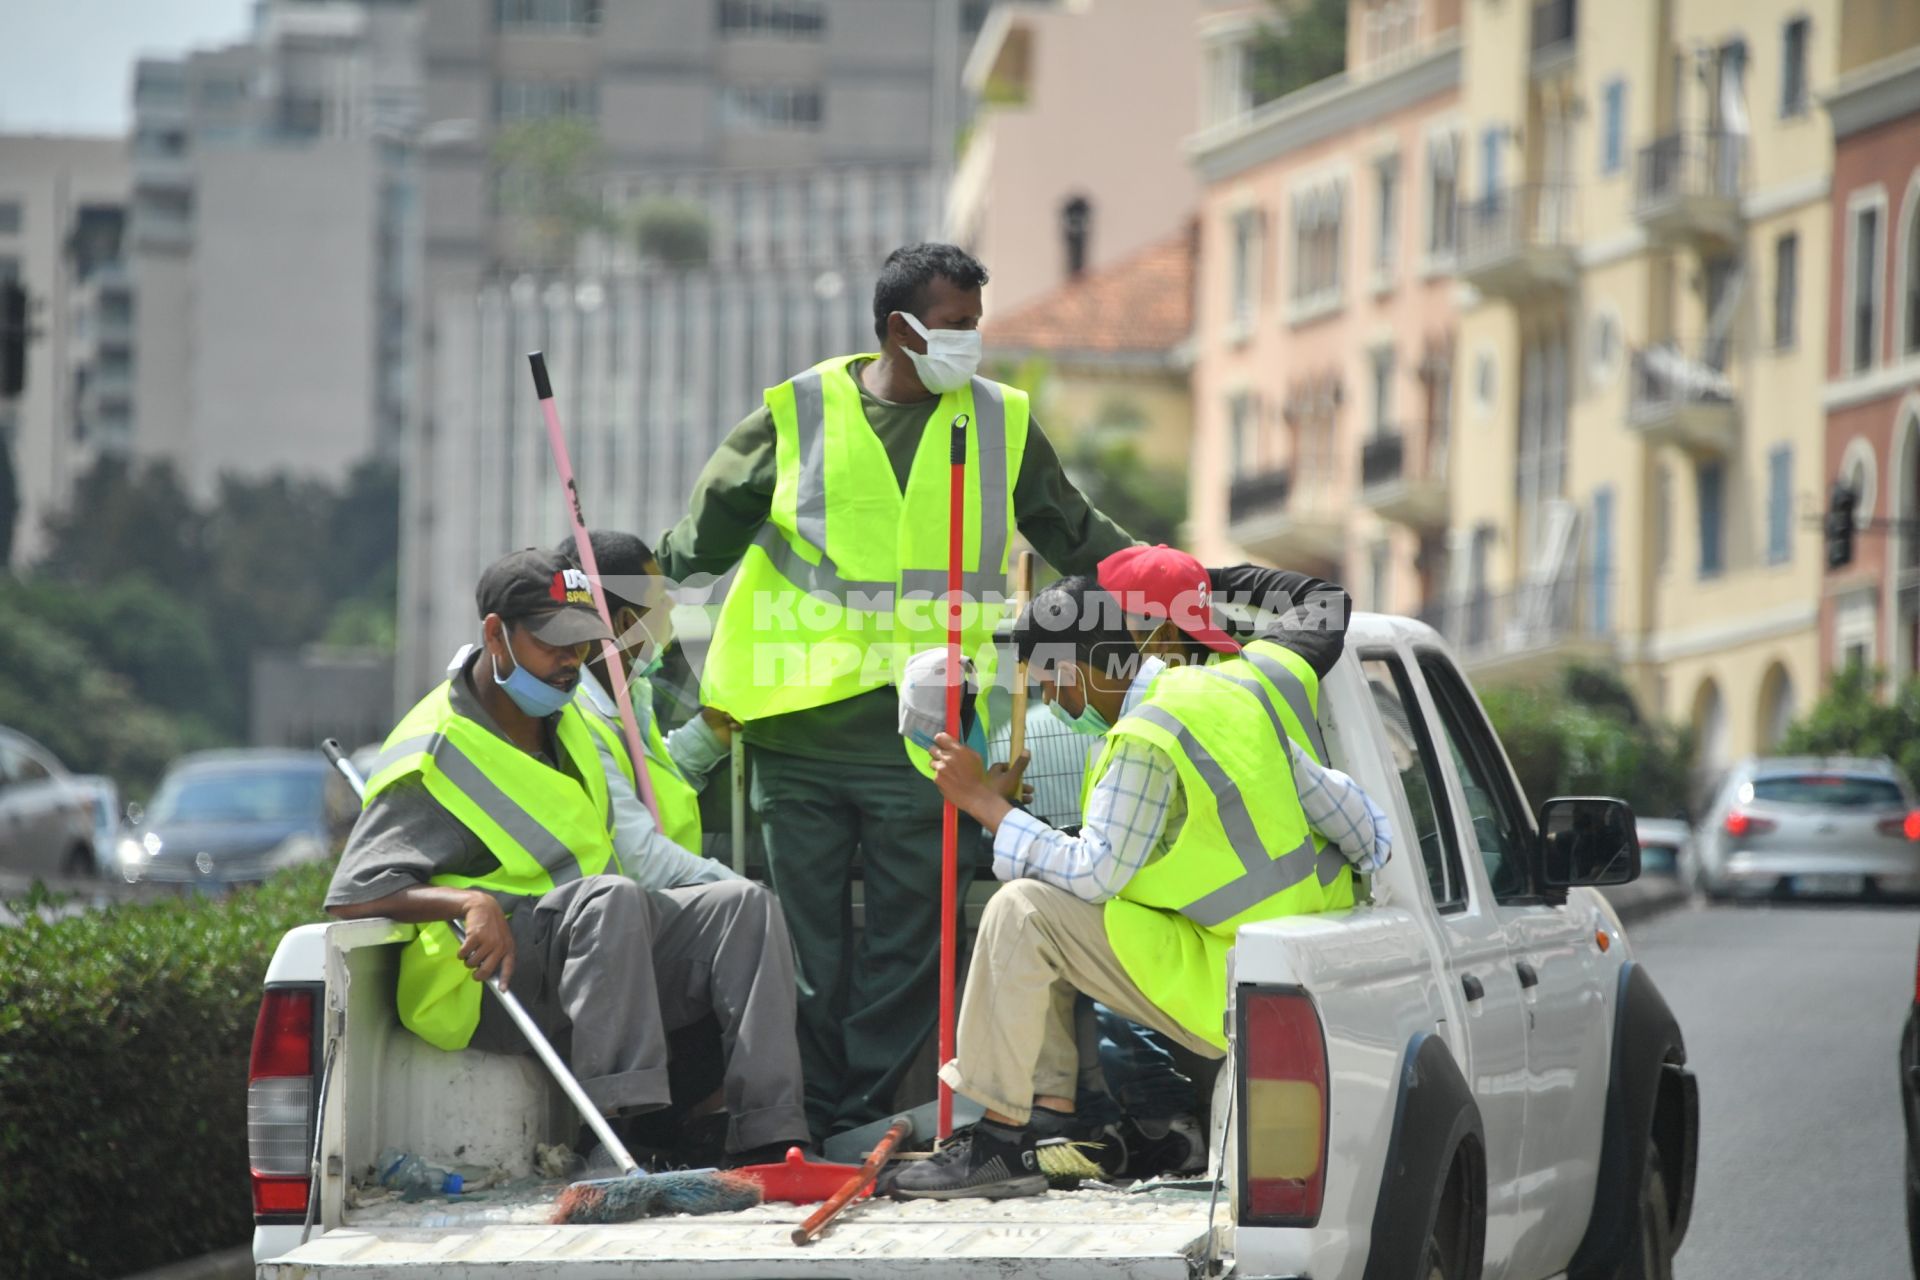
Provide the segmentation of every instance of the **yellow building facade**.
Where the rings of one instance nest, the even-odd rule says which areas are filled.
[[[1607,5],[1550,0],[1534,4],[1469,3],[1464,21],[1462,234],[1455,449],[1445,609],[1449,631],[1485,674],[1524,677],[1581,658],[1619,661],[1648,713],[1694,728],[1704,772],[1770,746],[1818,693],[1821,547],[1814,521],[1821,499],[1832,134],[1818,98],[1837,68],[1839,0],[1637,0]]]

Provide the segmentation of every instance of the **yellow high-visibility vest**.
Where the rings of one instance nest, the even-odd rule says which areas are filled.
[[[420,777],[428,793],[479,838],[499,865],[479,876],[435,875],[430,884],[480,888],[495,895],[510,914],[517,898],[542,896],[559,884],[604,872],[615,860],[609,790],[594,739],[611,733],[602,722],[572,703],[560,713],[555,737],[577,777],[542,762],[452,707],[449,682],[443,682],[401,719],[371,767],[365,795],[368,802],[402,779]],[[401,954],[396,999],[400,1022],[429,1043],[449,1051],[465,1048],[478,1025],[482,992],[458,954],[459,944],[448,923],[423,923]],[[615,739],[616,754],[631,784],[633,776],[626,751]]]
[[[703,677],[702,700],[745,722],[820,706],[894,684],[914,652],[945,645],[952,421],[960,413],[968,414],[962,627],[963,647],[987,686],[995,669],[992,631],[1004,612],[1008,551],[1015,529],[1013,492],[1026,445],[1029,417],[1026,393],[980,377],[939,399],[920,442],[902,491],[884,446],[866,418],[850,364],[874,355],[833,358],[764,393],[776,434],[776,485],[766,525],[746,552],[720,613]],[[909,744],[909,754],[924,766],[924,753]]]
[[[1256,921],[1352,905],[1351,865],[1312,833],[1300,804],[1286,755],[1288,741],[1309,751],[1307,730],[1317,698],[1317,678],[1305,660],[1275,644],[1262,656],[1273,670],[1264,672],[1245,656],[1204,667],[1170,668],[1157,676],[1144,701],[1112,727],[1101,755],[1089,772],[1082,802],[1108,769],[1118,743],[1131,738],[1150,743],[1174,761],[1187,805],[1183,825],[1165,854],[1143,866],[1104,907],[1106,934],[1127,973],[1151,1000],[1194,1034],[1225,1050],[1226,956],[1240,927]],[[1308,718],[1297,726],[1283,707],[1305,706]],[[1274,671],[1284,694],[1274,694]]]
[[[698,792],[688,781],[669,753],[652,708],[649,680],[637,675],[628,686],[637,718],[644,713],[647,766],[655,800],[659,810],[659,829],[668,839],[696,856],[701,855],[703,830],[700,816]],[[624,728],[620,723],[617,710],[609,717],[596,704],[583,697],[578,704],[623,744],[617,759],[626,760]]]

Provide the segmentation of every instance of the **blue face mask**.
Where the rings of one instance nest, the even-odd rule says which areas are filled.
[[[513,653],[510,637],[506,642],[516,664],[514,670],[502,679],[496,658],[491,657],[493,679],[523,713],[537,719],[543,719],[562,710],[572,701],[574,689],[562,690],[532,675]]]
[[[1091,737],[1103,737],[1111,730],[1111,724],[1093,705],[1089,699],[1084,702],[1082,712],[1076,716],[1068,713],[1057,700],[1047,704],[1054,715],[1076,733]]]

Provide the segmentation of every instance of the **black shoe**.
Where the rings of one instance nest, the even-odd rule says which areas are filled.
[[[1037,1195],[1047,1190],[1049,1182],[1040,1169],[1036,1149],[1036,1136],[1031,1127],[1012,1128],[983,1120],[968,1129],[957,1131],[938,1154],[905,1167],[892,1179],[889,1192],[895,1199],[951,1199],[974,1198],[1000,1199]]]

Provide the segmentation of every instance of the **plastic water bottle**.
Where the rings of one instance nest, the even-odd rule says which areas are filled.
[[[405,1200],[417,1200],[427,1196],[460,1195],[464,1189],[463,1175],[426,1162],[416,1155],[390,1148],[381,1153],[376,1169],[381,1186],[401,1191]]]

